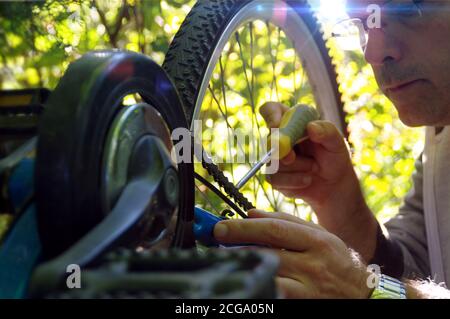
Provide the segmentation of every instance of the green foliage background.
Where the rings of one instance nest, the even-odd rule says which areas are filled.
[[[24,88],[41,86],[54,88],[70,62],[76,59],[88,51],[109,48],[118,48],[140,52],[148,55],[160,64],[171,40],[195,1],[173,0],[160,1],[156,0],[84,0],[72,1],[64,1],[6,2],[0,3],[0,89]],[[384,220],[396,213],[403,197],[411,186],[410,179],[414,166],[414,158],[419,155],[423,146],[423,130],[406,128],[399,120],[393,106],[379,91],[370,68],[365,62],[361,53],[343,53],[330,41],[329,46],[336,65],[347,112],[350,130],[350,139],[354,153],[354,163],[360,178],[368,203],[379,219]]]

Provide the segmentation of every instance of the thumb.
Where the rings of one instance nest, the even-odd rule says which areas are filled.
[[[341,134],[334,124],[328,121],[311,121],[307,126],[307,132],[312,142],[322,145],[325,150],[332,153],[347,153],[349,152],[345,141]]]
[[[280,103],[276,102],[267,102],[260,107],[259,111],[260,113],[263,117],[267,124],[269,128],[278,128],[280,124],[283,114],[290,109],[286,106]]]

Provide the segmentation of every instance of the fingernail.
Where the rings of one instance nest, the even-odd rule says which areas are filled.
[[[324,130],[322,126],[320,124],[316,123],[312,123],[311,126],[312,126],[314,131],[317,136],[321,136],[324,135]]]
[[[249,210],[248,213],[251,214],[262,214],[267,213],[263,210],[262,210],[254,208],[254,209]]]
[[[214,228],[214,237],[218,238],[222,238],[226,236],[228,232],[228,227],[226,225],[222,223],[218,223]]]
[[[302,179],[303,184],[305,185],[309,185],[311,183],[312,179],[312,177],[310,176],[304,176]]]

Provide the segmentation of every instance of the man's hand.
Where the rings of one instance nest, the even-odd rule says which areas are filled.
[[[266,177],[273,187],[288,197],[300,198],[306,201],[314,210],[322,226],[342,239],[350,246],[358,250],[366,260],[370,259],[374,251],[377,226],[376,221],[366,204],[356,174],[354,170],[346,143],[338,130],[330,121],[315,121],[308,124],[307,128],[308,140],[295,147],[293,151],[280,161],[280,167],[278,173]],[[279,103],[270,102],[265,104],[260,108],[260,112],[270,128],[277,128],[280,123],[282,116],[289,108]]]
[[[338,237],[324,230],[321,226],[309,223],[290,215],[279,213],[267,213],[260,211],[254,210],[249,212],[249,219],[239,220],[228,220],[219,222],[215,227],[214,234],[217,240],[226,243],[253,243],[263,245],[270,248],[261,248],[277,255],[281,261],[277,279],[277,284],[284,297],[289,298],[369,298],[371,290],[367,285],[367,279],[370,274],[364,265],[359,259],[356,253],[352,252]]]

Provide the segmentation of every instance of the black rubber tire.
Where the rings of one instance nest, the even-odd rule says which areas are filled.
[[[145,102],[155,107],[165,119],[170,130],[180,127],[187,127],[179,96],[166,73],[154,62],[145,56],[129,52],[107,51],[87,54],[69,66],[67,71],[50,97],[40,123],[35,175],[39,230],[43,247],[44,258],[49,259],[65,251],[102,220],[107,212],[102,212],[100,188],[103,146],[110,124],[117,113],[124,97],[129,94],[139,93]],[[190,247],[195,244],[192,233],[194,197],[193,164],[183,163],[178,165],[180,181],[179,218],[173,245],[177,247]]]
[[[219,39],[225,28],[236,14],[246,5],[254,0],[199,0],[187,16],[173,40],[166,55],[163,67],[174,82],[184,105],[187,121],[191,123],[195,106],[206,69]],[[339,108],[340,119],[344,134],[347,134],[345,115],[337,81],[337,75],[324,40],[320,27],[309,6],[305,0],[284,1],[294,9],[311,32],[312,37],[319,49],[332,85],[336,102]]]

